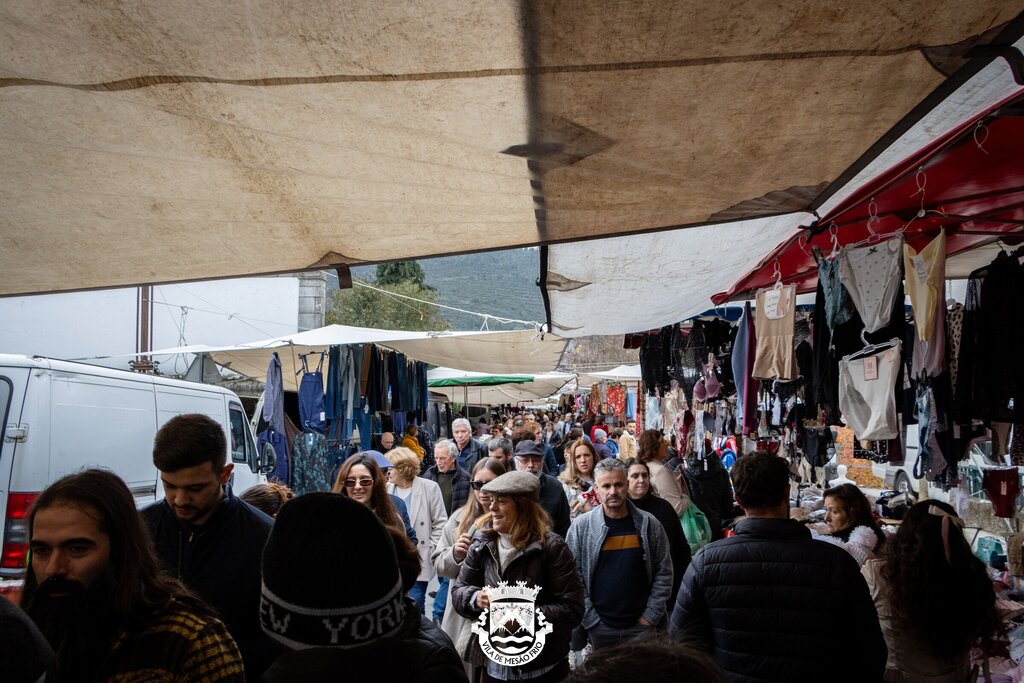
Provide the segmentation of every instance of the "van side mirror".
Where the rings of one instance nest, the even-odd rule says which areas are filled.
[[[276,452],[272,444],[268,442],[264,442],[259,453],[258,462],[258,470],[260,474],[269,474],[275,470],[277,457]]]

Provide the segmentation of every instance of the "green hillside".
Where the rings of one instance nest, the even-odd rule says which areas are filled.
[[[445,305],[495,316],[544,323],[545,315],[540,289],[536,284],[539,273],[539,249],[521,249],[418,260],[425,274],[425,283],[438,291],[438,302]],[[480,317],[441,309],[441,316],[449,322],[452,330],[480,330],[483,321]],[[373,281],[375,274],[375,266],[352,268],[353,277]],[[488,320],[488,329],[522,329],[522,324],[503,324]],[[328,279],[329,292],[337,288],[337,277],[329,270]]]

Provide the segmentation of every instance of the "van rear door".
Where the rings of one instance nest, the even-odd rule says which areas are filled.
[[[152,461],[152,445],[155,432],[153,385],[149,377],[142,375],[127,381],[119,377],[54,371],[51,380],[50,481],[86,467],[96,466],[113,470],[125,481],[139,506],[155,501],[156,473]]]
[[[14,578],[22,573],[27,549],[26,514],[38,490],[27,490],[25,483],[13,481],[13,466],[16,450],[27,436],[30,426],[22,421],[23,402],[31,370],[26,367],[0,366],[0,531],[2,547],[0,554],[0,594],[5,592],[5,580]]]

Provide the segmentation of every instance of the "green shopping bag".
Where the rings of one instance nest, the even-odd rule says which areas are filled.
[[[705,515],[691,500],[687,499],[687,505],[679,520],[691,549],[691,553],[695,554],[697,550],[710,542],[712,537],[710,525]]]

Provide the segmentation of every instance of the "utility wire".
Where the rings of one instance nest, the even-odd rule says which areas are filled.
[[[481,313],[428,301],[378,288],[363,282],[353,279],[353,285],[365,288],[383,294],[390,296],[414,301],[418,303],[430,305],[444,309],[458,312],[483,318],[485,325],[488,320],[490,320],[503,324],[517,323],[536,328],[541,324],[535,321],[528,321],[509,318],[504,318],[485,313]]]

